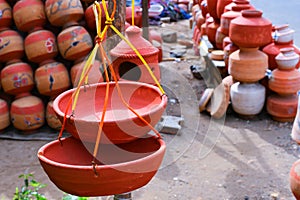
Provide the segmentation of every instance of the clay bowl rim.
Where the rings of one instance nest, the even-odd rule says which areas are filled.
[[[55,147],[55,145],[60,145],[61,142],[63,143],[66,140],[73,140],[71,139],[77,140],[72,136],[64,138],[61,138],[61,141],[58,140],[55,140],[45,144],[39,149],[37,155],[39,160],[44,163],[51,166],[58,167],[62,169],[66,168],[71,169],[77,169],[85,171],[88,170],[93,170],[92,161],[90,165],[76,165],[66,164],[59,162],[54,161],[48,158],[45,154],[46,148]],[[163,161],[165,150],[166,152],[166,144],[162,138],[154,137],[156,136],[151,136],[150,138],[157,140],[159,144],[160,145],[158,149],[152,153],[144,157],[124,162],[112,164],[97,164],[95,167],[96,170],[107,169],[116,169],[128,166],[135,165],[135,163],[139,163],[144,161],[155,157],[161,155],[159,154],[163,154],[162,157],[161,162]],[[108,144],[111,145],[116,145],[114,144]],[[145,172],[141,172],[139,173],[143,173]],[[128,144],[131,142],[127,143]]]
[[[122,89],[122,85],[132,85],[139,86],[137,89],[141,87],[145,87],[150,88],[155,91],[160,95],[161,99],[161,101],[155,108],[143,113],[137,113],[142,116],[146,116],[159,112],[163,107],[164,109],[167,105],[167,96],[162,94],[162,93],[158,87],[147,83],[132,81],[119,81],[118,83],[121,89]],[[55,112],[60,118],[64,118],[65,113],[60,109],[58,104],[63,97],[75,91],[76,89],[77,88],[72,88],[58,95],[53,102],[53,108]],[[104,120],[104,123],[106,126],[110,124],[115,124],[119,122],[123,122],[128,120],[132,120],[138,118],[135,114],[133,116],[123,119],[119,119],[113,120],[115,119],[109,120]],[[70,118],[70,115],[66,115],[67,119],[70,119],[75,122],[95,123],[99,123],[101,119],[94,121],[96,120],[91,120],[79,118]],[[100,82],[102,83],[97,83],[89,84],[89,86],[88,87],[84,86],[80,86],[80,91],[91,88],[97,87],[106,86],[106,82]],[[109,82],[111,88],[113,86],[115,87],[116,83],[114,82]]]

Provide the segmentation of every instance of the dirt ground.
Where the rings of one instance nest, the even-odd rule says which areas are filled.
[[[171,61],[161,63],[162,79],[162,84],[166,90],[169,98],[168,108],[165,114],[182,116],[184,120],[181,131],[175,135],[162,134],[167,144],[167,150],[161,167],[149,184],[132,192],[132,199],[139,200],[167,200],[211,200],[222,199],[239,200],[248,199],[255,200],[294,199],[289,188],[289,171],[292,165],[299,157],[299,147],[290,138],[292,123],[281,123],[273,121],[265,111],[251,120],[245,120],[240,118],[229,108],[225,117],[219,120],[214,120],[206,113],[199,113],[198,108],[199,98],[206,87],[205,82],[194,78],[189,67],[193,64],[201,65],[200,58],[177,62]],[[36,156],[38,149],[49,141],[28,141],[0,140],[0,200],[12,199],[15,188],[22,186],[22,180],[17,177],[23,173],[34,173],[35,179],[48,185],[42,191],[48,199],[61,199],[63,193],[50,181],[40,165]],[[168,30],[176,30],[178,38],[191,38],[192,31],[189,27],[188,21],[181,21],[175,25],[169,24],[156,30],[160,32]],[[164,57],[168,57],[170,48],[177,44],[164,44]],[[188,49],[187,55],[194,56],[194,50]],[[98,197],[97,199],[111,199],[114,197]]]

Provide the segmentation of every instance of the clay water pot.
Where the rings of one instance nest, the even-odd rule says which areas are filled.
[[[300,171],[300,159],[296,161],[295,161],[292,166],[290,170],[289,176],[290,188],[295,198],[296,199],[300,199],[300,175],[299,177]]]
[[[294,69],[299,61],[299,56],[294,50],[294,48],[283,48],[281,49],[280,50],[281,54],[280,52],[275,58],[275,60],[278,66],[278,69],[283,70],[289,70]]]
[[[72,137],[62,138],[62,144],[57,140],[50,142],[39,149],[38,154],[39,161],[49,178],[58,188],[67,193],[79,196],[105,196],[130,192],[147,184],[153,178],[160,166],[166,150],[166,146],[163,140],[152,137],[143,138],[130,142],[118,145],[112,144],[100,145],[97,159],[95,169],[93,167],[91,163],[93,159],[92,152],[94,148],[94,143],[86,144]],[[94,170],[99,174],[96,177]]]
[[[229,56],[234,52],[238,50],[239,50],[239,48],[231,42],[231,43],[224,47],[226,48],[223,49],[224,53],[224,56],[225,68],[229,74],[228,70],[229,60]]]
[[[41,99],[35,96],[30,95],[18,98],[12,102],[10,109],[11,122],[16,129],[23,131],[28,131],[35,130],[39,128],[44,125],[45,120],[44,118],[45,116],[44,105]]]
[[[203,17],[206,18],[206,17],[209,12],[208,11],[207,4],[207,0],[203,0],[200,4],[200,6],[201,12]]]
[[[267,97],[267,111],[271,116],[273,120],[281,122],[293,122],[295,118],[297,111],[298,99],[296,94],[293,95],[281,96],[277,94],[273,94]]]
[[[209,24],[207,27],[206,32],[208,39],[213,46],[216,47],[216,36],[217,30],[220,26],[220,24],[214,21],[214,22]]]
[[[250,0],[232,0],[232,2],[225,6],[224,10],[224,14],[225,13],[232,10],[232,7],[238,5],[246,6],[250,6],[250,8],[248,9],[255,10],[255,8],[251,3],[250,5]]]
[[[88,74],[88,80],[87,84],[91,84],[101,82],[103,82],[104,70],[102,67],[101,63],[99,60],[95,60],[94,64],[90,70],[90,71]],[[78,86],[78,82],[79,82],[82,71],[86,62],[86,60],[84,60],[76,63],[71,67],[70,74],[72,86],[74,87]]]
[[[51,129],[59,130],[61,129],[62,125],[61,121],[60,121],[56,115],[56,114],[53,108],[53,100],[51,100],[47,103],[46,112],[46,121],[49,127],[53,128]]]
[[[35,71],[34,77],[36,85],[37,88],[40,94],[48,96],[56,96],[70,87],[70,81],[69,74],[67,69],[63,64],[59,62],[54,61],[42,65],[38,67]]]
[[[16,27],[17,26],[18,30],[25,32],[29,32],[35,29],[36,28],[40,28],[44,26],[46,22],[46,16],[45,12],[44,3],[40,0],[19,0],[21,1],[17,1],[13,8],[13,16]]]
[[[17,95],[21,93],[25,93],[29,92],[33,89],[35,84],[34,82],[33,75],[33,71],[30,65],[24,62],[19,61],[21,62],[18,62],[6,65],[1,71],[1,84],[4,91],[5,92],[12,95]]]
[[[84,10],[82,6],[82,4],[80,0],[72,0],[71,4],[70,1],[52,0],[46,0],[45,3],[45,9],[46,15],[50,23],[54,26],[61,26],[68,27],[69,25],[76,24],[84,15]]]
[[[297,69],[287,70],[282,70],[277,69],[273,70],[270,78],[269,79],[268,86],[269,84],[269,89],[279,94],[284,95],[292,95],[296,94],[299,89],[300,91],[300,71],[296,70]]]
[[[59,51],[63,58],[65,59],[74,61],[82,58],[86,56],[91,51],[93,47],[93,43],[92,39],[90,35],[84,27],[80,26],[71,26],[61,31],[57,37],[57,39]]]
[[[262,17],[262,11],[256,10],[242,10],[241,13],[242,15],[230,21],[229,36],[233,43],[240,47],[246,47],[251,48],[260,47],[268,44],[272,42],[272,22],[266,18]]]
[[[134,9],[135,9],[134,14],[134,25],[141,28],[142,26],[142,12],[140,10],[142,9],[138,6],[135,6]],[[127,22],[132,25],[132,7],[130,6],[128,7],[126,7],[126,19],[125,17],[126,22]]]
[[[5,30],[1,32],[0,33],[0,62],[6,62],[22,58],[24,54],[24,44],[22,36],[16,31],[12,30]]]
[[[117,46],[110,51],[111,58],[113,62],[112,64],[115,72],[117,76],[117,79],[143,82],[153,84],[155,84],[155,82],[146,68],[143,63],[136,54],[126,42],[122,40]],[[160,80],[160,69],[158,63],[158,58],[159,50],[155,47],[148,41],[143,38],[141,34],[141,29],[136,26],[132,26],[127,28],[125,32],[127,38],[139,52],[147,63],[148,64],[157,80]]]
[[[195,20],[197,28],[200,30],[201,29],[201,25],[205,23],[205,19],[201,14],[201,12],[198,12],[196,16],[196,20]]]
[[[226,35],[221,32],[221,28],[219,27],[218,27],[216,32],[215,39],[216,48],[219,49],[223,49],[223,41],[226,36]]]
[[[0,100],[0,130],[4,130],[6,128],[10,125],[10,120],[9,109],[8,104],[5,100],[1,99]]]
[[[293,42],[294,38],[294,30],[290,28],[288,24],[284,24],[280,25],[274,26],[273,36],[274,40],[275,43],[284,44],[288,44]]]
[[[87,141],[92,142],[96,141],[97,134],[105,97],[106,83],[98,83],[89,85],[89,87],[81,86],[75,110],[72,112],[71,107],[67,112],[67,121],[65,130],[70,133],[76,138],[82,141]],[[136,139],[143,136],[151,130],[148,125],[143,122],[123,104],[119,96],[114,82],[109,82],[109,90],[108,103],[104,121],[103,132],[101,138],[101,143],[125,143]],[[161,91],[155,86],[148,84],[137,82],[120,81],[119,83],[120,89],[126,102],[141,116],[149,123],[153,126],[159,121],[165,109],[167,101],[167,97],[162,95]],[[66,91],[61,94],[54,100],[53,107],[60,120],[62,121],[65,115],[67,103],[76,89],[76,88]],[[73,113],[72,117],[69,116]]]
[[[4,0],[0,0],[0,10],[1,14],[0,23],[0,32],[5,30],[9,29],[12,23],[12,10],[9,4]]]
[[[231,3],[233,1],[231,0],[218,0],[217,3],[217,15],[220,20],[221,18],[221,17],[224,12],[225,6]]]
[[[258,81],[264,77],[267,69],[268,63],[268,58],[266,54],[256,48],[240,48],[240,49],[230,54],[229,58],[228,69],[228,73],[232,75],[237,81],[243,82],[247,82],[249,83]]]
[[[28,59],[29,60],[36,63],[41,63],[45,61],[52,59],[58,54],[58,50],[56,41],[56,37],[51,31],[45,30],[39,30],[31,33],[25,38],[24,42],[25,48],[25,52]]]
[[[217,4],[219,0],[207,0],[207,8],[208,12],[210,15],[210,16],[214,18],[214,21],[219,22],[219,18],[217,14]]]
[[[265,100],[265,87],[258,83],[244,83],[236,82],[231,86],[230,93],[231,103],[234,111],[242,117],[250,118],[260,113],[262,110],[264,106]]]

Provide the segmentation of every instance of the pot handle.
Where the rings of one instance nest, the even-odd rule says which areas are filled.
[[[272,77],[272,70],[268,69],[266,69],[265,77],[266,75],[268,78],[269,79],[273,78]]]

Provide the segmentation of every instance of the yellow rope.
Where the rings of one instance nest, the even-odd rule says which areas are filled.
[[[132,0],[132,13],[131,11],[132,19],[132,26],[134,26],[135,25],[134,20],[134,16],[135,12],[134,8],[135,10],[134,0]]]

